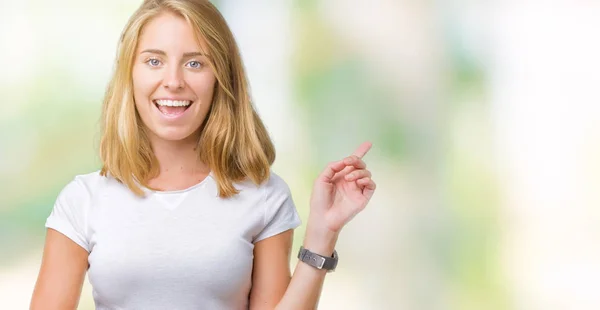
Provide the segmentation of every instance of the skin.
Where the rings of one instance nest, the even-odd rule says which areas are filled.
[[[192,29],[182,17],[169,13],[163,13],[148,23],[142,31],[133,69],[134,95],[137,110],[148,130],[153,149],[160,165],[160,174],[148,184],[160,190],[175,190],[187,188],[203,180],[209,172],[208,167],[197,159],[196,142],[199,136],[199,128],[208,113],[212,99],[215,76],[206,64],[208,60],[202,53],[204,42],[196,42]],[[303,245],[307,249],[324,256],[332,256],[341,228],[358,213],[363,210],[374,193],[375,185],[362,158],[372,146],[366,141],[349,157],[329,164],[315,181],[310,201],[310,213]],[[301,262],[297,264],[292,278],[289,266],[292,247],[293,231],[289,230],[255,243],[250,306],[251,310],[272,309],[314,309],[317,304],[326,273]],[[31,302],[31,309],[76,309],[80,296],[84,277],[88,267],[88,252],[57,231],[48,228],[40,271]],[[158,98],[175,98],[195,101],[184,116],[174,120],[163,117],[151,101]]]

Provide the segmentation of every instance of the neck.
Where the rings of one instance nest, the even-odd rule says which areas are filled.
[[[151,141],[153,152],[157,159],[160,167],[158,178],[179,177],[202,175],[208,174],[210,170],[208,166],[199,159],[198,150],[198,139],[197,135],[193,135],[181,141],[169,141],[160,139],[152,136]]]

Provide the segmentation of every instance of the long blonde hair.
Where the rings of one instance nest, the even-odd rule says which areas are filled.
[[[130,188],[136,195],[143,196],[143,192],[139,185],[148,187],[148,181],[159,174],[158,161],[154,155],[142,122],[135,108],[133,93],[132,70],[139,37],[143,26],[154,17],[165,11],[175,12],[185,18],[194,30],[197,37],[204,39],[210,60],[210,65],[216,77],[216,83],[210,110],[200,129],[201,133],[198,143],[198,158],[210,167],[218,185],[219,196],[223,198],[230,197],[238,193],[233,183],[248,178],[258,185],[268,179],[271,166],[275,159],[275,150],[267,131],[251,102],[246,75],[238,48],[233,36],[225,20],[215,7],[208,0],[146,0],[131,17],[123,31],[118,48],[115,69],[106,91],[103,105],[100,154],[103,165],[101,175],[109,174]]]

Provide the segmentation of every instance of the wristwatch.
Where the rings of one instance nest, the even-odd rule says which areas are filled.
[[[328,272],[334,272],[338,262],[338,258],[337,251],[334,250],[332,257],[326,257],[312,252],[306,249],[301,246],[298,255],[299,260],[318,269],[324,269]]]

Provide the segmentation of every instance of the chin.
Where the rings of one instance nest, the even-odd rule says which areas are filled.
[[[178,141],[182,141],[192,137],[198,131],[186,128],[159,128],[151,131],[154,133],[155,138],[166,141],[171,141],[173,142]]]

